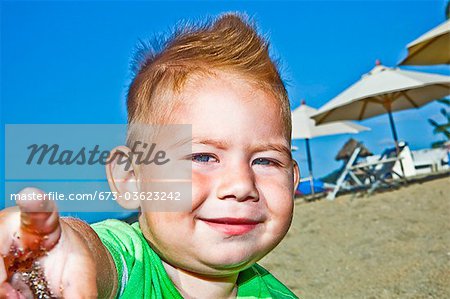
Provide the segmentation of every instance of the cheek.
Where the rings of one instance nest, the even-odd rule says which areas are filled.
[[[199,173],[200,172],[193,171],[192,174],[192,209],[193,211],[197,209],[210,195],[212,188],[212,184],[214,180],[211,175]]]
[[[264,197],[271,218],[277,221],[282,226],[290,224],[290,219],[292,218],[293,208],[293,192],[294,184],[289,173],[282,176],[275,176],[259,178],[258,183],[261,194],[259,195]]]

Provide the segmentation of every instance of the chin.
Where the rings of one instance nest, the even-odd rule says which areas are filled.
[[[213,268],[227,270],[237,270],[241,271],[246,268],[250,266],[259,260],[268,253],[271,249],[263,250],[254,247],[248,244],[231,244],[221,245],[216,248],[209,247],[208,252],[204,252],[205,262]]]

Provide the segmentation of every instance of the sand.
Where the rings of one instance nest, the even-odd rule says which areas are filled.
[[[369,197],[360,195],[350,195],[340,196],[334,201],[321,200],[307,203],[302,200],[296,200],[294,217],[291,229],[280,245],[260,262],[264,266],[301,298],[450,298],[450,176],[422,183],[411,184],[396,190],[375,194]]]

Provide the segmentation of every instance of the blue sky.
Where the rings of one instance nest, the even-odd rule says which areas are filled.
[[[394,66],[406,55],[406,44],[445,20],[445,1],[297,1],[277,2],[263,1],[241,2],[142,1],[130,2],[106,2],[73,1],[27,2],[1,1],[1,125],[12,123],[126,123],[125,92],[130,79],[129,62],[136,42],[166,31],[181,20],[201,20],[205,17],[231,11],[245,12],[255,19],[261,32],[270,39],[273,56],[280,60],[282,76],[286,82],[293,109],[305,98],[308,105],[318,108],[341,92],[373,67],[377,58],[386,66]],[[360,122],[373,130],[352,136],[346,135],[316,138],[311,141],[315,175],[323,176],[341,165],[333,159],[338,150],[350,136],[363,141],[369,149],[376,153],[393,144],[387,115]],[[434,135],[426,119],[442,120],[439,113],[440,105],[433,103],[417,110],[410,110],[394,114],[400,139],[407,141],[413,149],[429,147],[431,142],[440,139]],[[307,172],[303,141],[294,142],[301,149],[295,154],[303,173]],[[407,68],[450,75],[448,67],[414,67]]]

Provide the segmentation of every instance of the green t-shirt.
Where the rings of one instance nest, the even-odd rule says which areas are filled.
[[[164,268],[160,258],[151,248],[148,244],[141,231],[138,223],[130,225],[118,220],[108,220],[91,225],[113,257],[117,270],[119,282],[119,289],[116,297],[125,298],[183,298],[170,279]],[[256,264],[251,267],[241,272],[238,278],[238,298],[298,298],[266,270]]]

